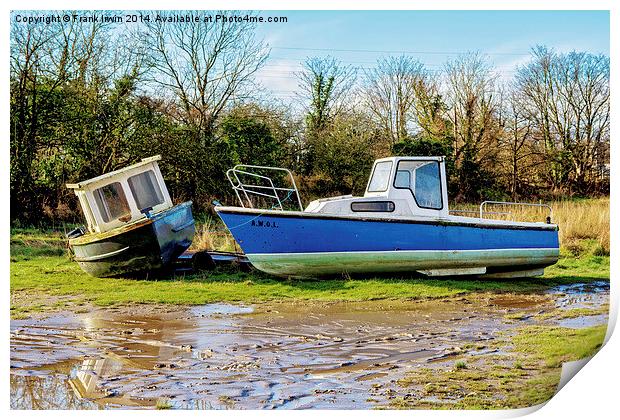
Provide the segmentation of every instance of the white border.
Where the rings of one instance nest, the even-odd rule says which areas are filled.
[[[0,85],[5,148],[0,157],[0,166],[2,173],[2,192],[7,204],[9,187],[8,116],[8,42],[9,24],[8,13],[10,9],[236,9],[293,10],[322,9],[327,10],[350,9],[487,10],[611,10],[611,51],[614,51],[618,37],[618,2],[610,0],[591,0],[587,2],[574,0],[552,1],[546,0],[507,0],[499,2],[495,0],[446,0],[439,2],[412,0],[404,2],[398,0],[339,2],[332,0],[303,0],[295,2],[278,0],[256,2],[239,0],[194,2],[182,0],[172,2],[137,0],[133,2],[114,0],[103,2],[69,0],[63,1],[54,0],[46,1],[23,0],[4,2],[1,6],[6,10],[0,24],[4,40],[0,48],[4,58],[2,70],[5,82]],[[570,381],[545,407],[536,412],[537,407],[521,410],[498,412],[471,412],[423,411],[385,412],[367,411],[345,412],[322,412],[312,411],[296,412],[294,416],[309,419],[319,415],[329,417],[352,415],[360,419],[386,416],[400,418],[488,418],[515,417],[536,410],[529,418],[534,419],[560,418],[599,419],[617,417],[618,409],[617,385],[620,377],[620,364],[617,356],[620,352],[620,344],[617,335],[612,336],[605,347],[574,380]],[[3,257],[0,263],[5,274],[5,305],[9,303],[9,228],[9,208],[6,204],[0,210],[5,222],[0,240]],[[195,411],[191,412],[116,412],[114,416],[127,417],[142,417],[171,416],[220,418],[232,414],[228,412],[205,412]],[[8,365],[9,357],[8,335],[9,325],[8,308],[4,307],[4,339],[3,387],[2,391],[3,407],[8,411],[9,385]],[[13,418],[21,417],[78,418],[109,415],[103,412],[89,413],[76,412],[16,412],[4,413]],[[611,205],[612,261],[612,278],[616,271],[615,242],[617,231],[617,207],[612,199]],[[283,418],[292,415],[287,412],[265,412],[248,411],[233,413],[237,418],[249,418],[257,415]],[[614,328],[618,309],[618,294],[612,284],[610,325],[609,332]],[[614,52],[611,57],[612,85],[616,86],[617,64]],[[611,138],[618,138],[616,119],[612,118]],[[612,89],[612,105],[619,102],[618,89]],[[612,147],[612,162],[618,162],[618,147]],[[612,197],[616,196],[616,184],[612,182]],[[612,164],[612,175],[617,171]]]

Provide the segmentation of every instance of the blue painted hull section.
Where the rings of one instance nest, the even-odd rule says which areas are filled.
[[[493,226],[454,224],[441,222],[415,222],[325,217],[269,214],[236,212],[218,209],[218,213],[252,263],[259,268],[274,274],[289,275],[303,275],[304,258],[315,267],[309,271],[324,274],[340,272],[355,272],[356,264],[376,259],[379,254],[407,251],[424,252],[426,262],[436,254],[438,263],[432,263],[436,268],[451,267],[491,266],[486,262],[493,263],[493,259],[472,260],[472,255],[489,255],[489,253],[472,253],[468,251],[502,251],[502,266],[545,266],[556,262],[559,246],[557,229],[544,228],[508,228]],[[316,259],[317,254],[324,255],[339,253],[354,254],[356,258],[339,260],[350,267],[318,267],[322,262]],[[408,269],[412,271],[423,267],[428,270],[429,266],[412,260],[408,267],[400,267],[399,272]],[[389,271],[389,267],[368,265],[363,271]],[[278,261],[287,266],[279,271]],[[541,258],[540,250],[546,250]],[[295,262],[288,265],[287,259]]]
[[[521,248],[558,248],[558,232],[553,230],[506,229],[430,224],[372,221],[360,221],[349,219],[335,219],[276,217],[269,215],[256,216],[251,214],[239,214],[220,212],[220,216],[246,254],[373,251],[424,250],[467,250]]]

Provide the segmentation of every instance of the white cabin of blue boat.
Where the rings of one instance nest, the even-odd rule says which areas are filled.
[[[350,195],[321,199],[313,201],[306,207],[305,212],[345,215],[375,215],[379,213],[393,217],[419,216],[442,217],[448,216],[448,201],[444,157],[391,157],[375,161],[363,198]]]

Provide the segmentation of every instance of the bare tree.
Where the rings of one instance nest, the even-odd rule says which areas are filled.
[[[565,189],[567,185],[574,186],[583,192],[594,176],[599,159],[598,152],[606,148],[600,146],[609,141],[609,57],[584,53],[558,54],[544,47],[536,47],[533,51],[533,58],[531,62],[519,68],[516,79],[516,88],[523,99],[523,106],[535,127],[535,133],[542,141],[543,151],[546,157],[546,171],[551,186],[556,189]]]
[[[152,20],[146,24],[146,30],[143,35],[145,43],[151,51],[153,81],[173,93],[179,102],[180,108],[176,117],[196,130],[197,134],[212,133],[216,120],[232,99],[238,99],[242,97],[251,83],[253,74],[263,65],[269,53],[263,42],[256,39],[253,24],[208,23],[201,19],[181,25]],[[223,11],[217,13],[229,16],[234,11]],[[163,17],[172,12],[157,12]]]
[[[497,151],[497,143],[500,133],[498,114],[500,107],[499,95],[496,86],[497,76],[493,72],[485,57],[478,53],[468,53],[446,63],[447,89],[448,102],[451,108],[448,114],[454,129],[454,157],[456,168],[460,172],[459,177],[461,188],[460,194],[469,198],[475,198],[478,194],[477,189],[481,186],[482,180],[471,179],[473,175],[479,176],[481,167],[489,167],[494,164]]]
[[[379,60],[376,67],[366,72],[363,90],[364,103],[378,124],[386,133],[392,145],[408,137],[410,122],[415,118],[415,111],[416,99],[421,87],[426,86],[428,75],[422,63],[415,59],[404,55],[397,57],[387,57]]]
[[[337,116],[351,105],[349,94],[356,81],[357,71],[354,67],[342,64],[339,60],[329,56],[322,58],[318,57],[308,58],[305,62],[302,70],[298,73],[299,87],[301,91],[302,99],[309,102],[307,109],[307,125],[310,130],[322,130],[328,122]]]
[[[554,60],[554,52],[545,47],[539,46],[532,50],[533,59],[527,64],[518,69],[515,81],[515,87],[522,98],[521,105],[530,120],[534,125],[534,134],[542,146],[540,152],[544,154],[545,168],[545,176],[554,189],[561,186],[564,178],[564,171],[559,156],[558,143],[554,134],[552,110],[557,106],[553,103],[558,100],[554,78],[555,67]]]
[[[554,108],[554,122],[565,146],[570,151],[571,167],[574,171],[571,177],[577,189],[581,192],[585,192],[592,177],[596,161],[596,152],[600,144],[609,140],[610,103],[609,88],[609,61],[607,57],[583,53],[572,52],[558,57],[558,90],[561,98],[559,111]]]
[[[502,123],[503,133],[499,140],[500,153],[498,163],[507,178],[511,197],[513,201],[517,201],[525,183],[535,181],[537,175],[534,171],[541,163],[541,158],[533,132],[533,124],[523,106],[522,100],[517,93],[511,92],[505,102],[502,114],[503,119]]]

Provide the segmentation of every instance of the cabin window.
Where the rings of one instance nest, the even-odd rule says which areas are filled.
[[[400,161],[397,168],[397,173],[394,182],[395,188],[409,189],[412,193],[418,207],[439,210],[443,208],[442,200],[441,181],[439,162],[435,161]]]
[[[383,192],[387,190],[389,184],[390,174],[392,167],[392,161],[387,161],[385,162],[380,162],[375,165],[368,188],[368,192]]]
[[[395,180],[395,184],[394,184],[396,188],[409,188],[411,184],[411,175],[410,171],[406,170],[398,170],[396,176]]]
[[[119,182],[112,183],[94,190],[93,194],[98,208],[102,218],[105,223],[118,219],[124,222],[131,220],[131,212],[125,194],[121,185]]]
[[[389,201],[369,201],[365,202],[355,202],[351,203],[351,210],[355,212],[392,212],[395,210],[395,206],[393,202]]]
[[[164,202],[163,195],[159,187],[154,171],[150,170],[149,171],[138,174],[128,178],[128,183],[139,210],[142,210],[154,207]]]

